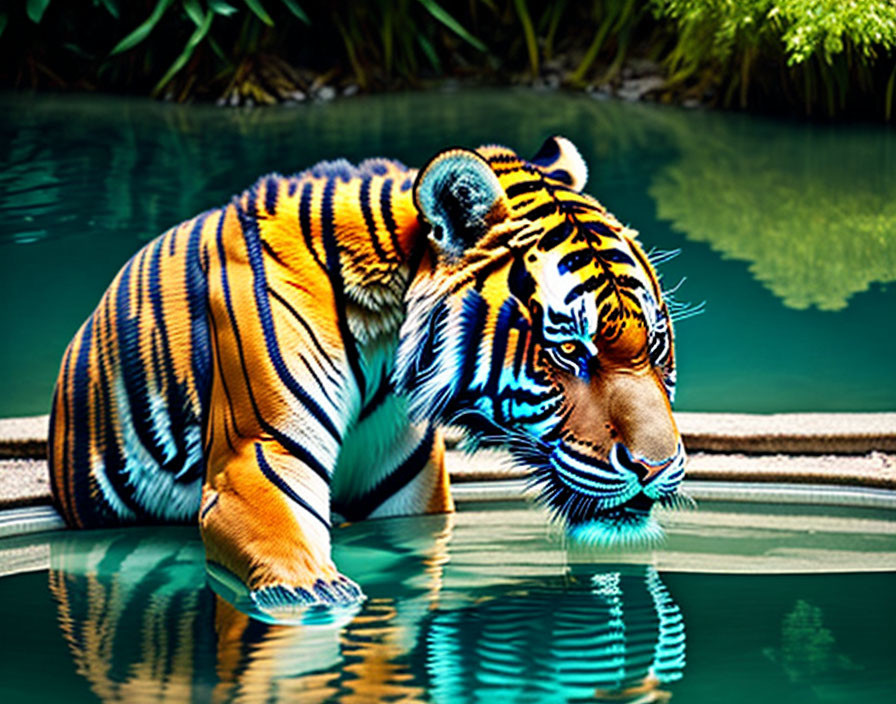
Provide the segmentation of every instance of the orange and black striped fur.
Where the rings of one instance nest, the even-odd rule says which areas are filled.
[[[683,473],[684,455],[669,407],[674,382],[671,319],[651,265],[630,232],[592,198],[581,193],[587,168],[569,141],[551,137],[531,162],[500,146],[442,151],[419,174],[394,161],[325,162],[293,177],[266,176],[231,202],[179,225],[144,247],[126,264],[65,352],[52,407],[50,459],[55,504],[71,526],[199,520],[208,560],[239,578],[262,610],[357,600],[361,592],[330,561],[331,513],[347,519],[452,510],[439,426],[452,421],[466,427],[471,438],[505,444],[530,467],[546,502],[582,538],[601,541],[654,530],[649,506],[674,494]]]

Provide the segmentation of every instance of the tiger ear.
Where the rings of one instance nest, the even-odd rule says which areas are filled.
[[[414,187],[414,202],[421,215],[431,225],[430,240],[441,256],[457,260],[468,248],[473,246],[493,225],[507,218],[509,211],[504,190],[490,166],[478,153],[464,149],[452,149],[437,154],[418,174]]]
[[[578,150],[571,141],[561,136],[552,136],[547,139],[536,154],[530,161],[544,171],[547,177],[560,181],[568,185],[576,191],[581,192],[587,182],[588,170],[586,163]]]

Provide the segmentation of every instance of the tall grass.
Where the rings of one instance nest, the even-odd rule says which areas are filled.
[[[454,77],[492,82],[549,81],[577,88],[618,85],[631,58],[651,59],[666,82],[654,94],[665,101],[692,98],[728,107],[788,108],[812,115],[837,115],[859,111],[893,121],[896,85],[896,4],[890,0],[584,0],[364,0],[12,0],[0,10],[0,83],[16,87],[96,89],[142,93],[175,100],[218,99],[229,104],[268,103],[294,99],[331,87],[377,91],[425,85],[428,80]]]

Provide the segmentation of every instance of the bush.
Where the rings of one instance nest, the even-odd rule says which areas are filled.
[[[689,84],[695,91],[717,90],[719,102],[729,106],[737,95],[741,106],[772,100],[801,104],[808,115],[822,105],[831,116],[846,111],[851,98],[869,102],[889,120],[893,114],[893,91],[896,78],[896,3],[886,0],[652,0],[656,17],[675,23],[676,42],[666,57],[671,85]]]

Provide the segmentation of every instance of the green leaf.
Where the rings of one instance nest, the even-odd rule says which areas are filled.
[[[306,24],[311,25],[310,21],[307,15],[297,2],[294,0],[282,0],[284,5],[286,5],[290,12],[300,20]]]
[[[194,50],[207,34],[215,15],[214,11],[209,10],[205,15],[201,23],[194,31],[188,40],[184,49],[161,79],[152,90],[152,95],[156,96],[173,77],[186,63],[192,55]]]
[[[8,21],[8,15],[5,11],[0,14],[0,36],[2,36],[4,30],[7,25]]]
[[[245,0],[246,4],[258,18],[268,26],[272,26],[274,25],[273,21],[269,15],[258,0]]]
[[[27,13],[32,22],[39,24],[49,4],[50,0],[27,0]]]
[[[77,56],[81,58],[90,60],[94,58],[94,56],[85,51],[80,47],[75,44],[70,42],[62,43],[62,47],[70,51]]]
[[[196,26],[200,26],[202,23],[204,18],[204,14],[198,0],[183,0],[182,5],[187,15]]]
[[[161,18],[173,0],[159,0],[149,18],[140,25],[117,44],[109,54],[114,55],[130,49],[137,45],[146,38]]]
[[[434,0],[418,0],[429,12],[433,17],[443,24],[460,37],[479,50],[484,52],[488,49],[481,41],[473,36],[458,22],[449,14]]]
[[[102,4],[112,17],[118,20],[120,15],[118,4],[118,0],[101,0]]]
[[[539,60],[537,42],[532,22],[525,0],[513,0],[521,23],[522,24],[529,57],[530,69],[533,78],[539,75]]]
[[[208,4],[210,9],[217,14],[224,16],[229,16],[237,12],[237,9],[223,0],[209,0]]]
[[[442,72],[441,65],[438,57],[431,43],[421,34],[417,34],[416,37],[425,55],[426,55],[437,74]]]

